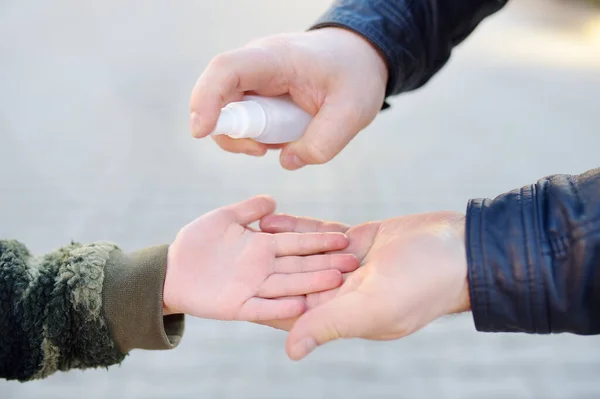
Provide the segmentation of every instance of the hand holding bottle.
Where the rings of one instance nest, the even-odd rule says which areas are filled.
[[[245,138],[250,138],[260,143],[269,144],[286,144],[300,139],[305,132],[312,119],[311,115],[307,113],[295,104],[289,95],[275,97],[243,96],[242,101],[230,103],[222,109],[216,126],[211,135],[219,135],[223,134],[236,139]]]
[[[240,49],[221,54],[214,58],[198,80],[192,92],[190,105],[192,135],[197,138],[207,137],[215,128],[222,108],[232,102],[240,101],[245,95],[252,94],[268,97],[273,97],[288,94],[299,107],[314,117],[308,126],[305,134],[298,140],[288,144],[271,146],[251,139],[234,139],[224,135],[214,136],[215,141],[227,151],[258,156],[264,155],[268,148],[282,148],[281,163],[283,167],[293,170],[308,164],[323,164],[335,157],[351,140],[375,118],[383,103],[387,78],[387,70],[383,59],[371,44],[355,33],[340,28],[325,28],[303,33],[278,35],[255,41]]]

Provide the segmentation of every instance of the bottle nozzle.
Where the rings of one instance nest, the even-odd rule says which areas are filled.
[[[228,134],[234,131],[235,119],[235,115],[233,115],[232,108],[224,107],[221,111],[217,124],[211,135],[219,135]]]
[[[241,101],[228,104],[226,107],[222,108],[217,124],[211,135],[227,135],[233,138],[255,138],[262,134],[266,126],[266,114],[261,105],[254,101]]]

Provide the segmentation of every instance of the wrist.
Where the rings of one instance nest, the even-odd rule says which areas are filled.
[[[343,25],[331,24],[326,24],[322,25],[317,25],[314,29],[315,34],[322,34],[330,36],[338,37],[351,47],[356,49],[356,60],[369,60],[372,67],[372,71],[381,81],[384,87],[387,85],[389,72],[386,58],[381,49],[377,46],[361,33],[349,27]]]
[[[466,239],[465,235],[466,217],[462,215],[451,223],[455,230],[455,233],[460,241],[461,254],[460,259],[461,271],[465,275],[461,277],[462,281],[462,286],[455,304],[450,313],[453,314],[467,312],[471,310],[470,295],[468,276],[468,269],[466,251]]]
[[[163,302],[162,293],[168,249],[165,244],[153,247],[147,248],[126,255],[119,251],[112,251],[110,261],[106,263],[104,274],[102,307],[113,339],[122,353],[127,353],[133,349],[169,349],[175,346],[183,331],[183,318],[172,318],[167,322],[163,316]]]
[[[172,265],[172,256],[171,245],[168,249],[167,260],[164,282],[163,286],[162,299],[162,303],[163,315],[166,316],[175,314],[179,313],[173,305],[171,300],[172,294],[172,279],[169,272],[173,269],[169,266]]]
[[[465,278],[463,287],[462,287],[460,295],[455,308],[452,313],[460,313],[467,312],[471,311],[470,294],[468,282],[468,278]]]
[[[180,312],[177,312],[172,309],[165,304],[163,302],[163,316],[167,316],[175,314],[177,314]]]

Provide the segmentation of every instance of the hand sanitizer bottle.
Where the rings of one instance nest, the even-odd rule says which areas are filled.
[[[216,127],[210,135],[226,135],[233,138],[250,138],[258,142],[266,144],[279,144],[293,142],[302,137],[313,117],[295,104],[289,95],[285,95],[277,97],[265,97],[248,95],[238,102],[231,103],[222,109]]]

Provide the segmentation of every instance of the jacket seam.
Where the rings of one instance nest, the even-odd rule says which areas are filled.
[[[527,301],[529,305],[527,311],[534,331],[537,332],[537,325],[533,311],[534,300],[532,295],[535,290],[535,268],[532,267],[531,251],[530,247],[526,217],[528,201],[532,200],[530,196],[525,195],[526,188],[532,189],[532,186],[528,187],[522,187],[519,192],[521,203],[521,226],[523,233],[523,240],[526,258],[525,260],[527,280],[527,285],[526,283],[528,297]]]
[[[476,329],[480,331],[490,331],[489,308],[489,293],[487,278],[485,271],[486,257],[485,248],[482,244],[483,240],[483,213],[485,208],[483,205],[484,200],[477,200],[473,199],[468,202],[467,209],[467,228],[465,232],[465,242],[467,253],[467,261],[469,288],[469,292],[471,300],[471,309]]]
[[[408,41],[414,43],[416,39],[416,34],[414,29],[402,29],[403,25],[405,27],[410,25],[409,20],[405,14],[408,13],[413,14],[412,10],[416,7],[413,0],[408,1],[406,6],[400,11],[389,5],[389,2],[384,0],[376,0],[376,4],[390,15],[393,15],[396,19],[396,25],[398,25],[398,31],[403,33],[405,39],[408,39]],[[395,81],[396,90],[404,91],[410,87],[415,87],[418,83],[419,79],[416,73],[412,73],[408,76],[404,76],[404,81],[402,82]],[[400,46],[401,50],[397,56],[398,65],[396,65],[397,70],[400,66],[400,55],[410,58],[414,62],[418,64],[421,60],[412,52],[404,46]],[[387,19],[385,15],[379,14],[385,19],[389,21],[393,21],[392,17]]]
[[[485,274],[484,265],[488,264],[488,259],[483,237],[484,237],[484,213],[486,209],[484,205],[485,201],[482,201],[482,205],[479,211],[479,236],[480,240],[478,243],[481,254],[482,265],[478,266],[482,269],[478,271],[482,275],[481,277],[484,281],[487,280],[487,276]],[[489,317],[490,297],[490,289],[484,289],[484,295],[485,301],[483,305],[486,318]]]
[[[572,229],[574,232],[552,236],[548,238],[550,244],[549,248],[542,250],[543,255],[559,255],[561,259],[568,254],[569,248],[573,243],[578,242],[600,232],[600,218],[596,218],[591,220],[585,221],[578,224]]]
[[[533,283],[536,290],[532,299],[534,307],[534,314],[536,315],[535,326],[535,332],[544,334],[551,332],[551,320],[550,305],[548,301],[550,289],[543,276],[548,270],[544,271],[543,269],[552,268],[553,262],[545,259],[544,249],[549,247],[543,243],[544,236],[546,236],[541,218],[540,206],[540,202],[535,200],[538,197],[537,192],[539,191],[537,185],[530,185],[531,194],[530,198],[531,202],[531,212],[533,220],[533,227],[532,231],[535,236],[531,243],[535,248],[532,254],[533,258],[531,263],[535,277]],[[535,267],[535,265],[540,265],[540,267]]]

